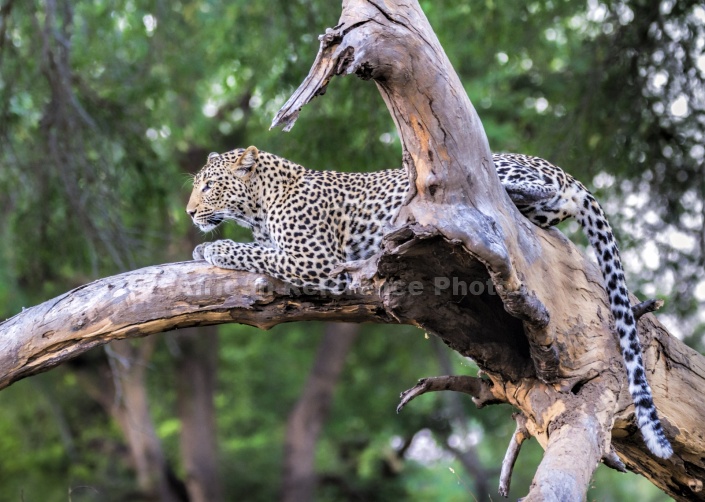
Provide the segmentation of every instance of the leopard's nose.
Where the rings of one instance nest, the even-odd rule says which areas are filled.
[[[192,210],[186,209],[187,214],[192,218],[194,217],[197,211],[196,210]]]

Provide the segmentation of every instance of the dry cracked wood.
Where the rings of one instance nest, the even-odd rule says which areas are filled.
[[[601,277],[594,266],[556,231],[539,231],[520,216],[504,193],[493,170],[488,143],[476,113],[417,2],[345,0],[339,23],[320,38],[320,49],[307,78],[272,122],[291,129],[303,105],[324,93],[334,76],[352,74],[375,82],[395,122],[402,142],[404,165],[413,183],[407,201],[397,218],[398,225],[411,224],[388,237],[382,253],[374,258],[375,283],[407,294],[380,294],[387,309],[400,321],[413,323],[442,338],[451,348],[474,359],[488,375],[495,396],[518,407],[526,418],[526,427],[547,450],[526,500],[579,500],[585,497],[589,481],[599,458],[611,456],[610,441],[630,469],[641,472],[676,499],[705,499],[700,480],[705,473],[702,453],[703,435],[685,432],[699,430],[696,417],[705,407],[702,402],[690,400],[687,413],[681,406],[688,395],[686,380],[701,390],[704,358],[668,335],[650,315],[643,318],[640,325],[655,401],[678,454],[669,461],[658,461],[649,455],[634,427],[621,357],[611,328]],[[484,283],[489,278],[495,289],[464,293],[459,283]],[[683,372],[668,363],[676,352],[691,365]],[[358,265],[360,281],[370,278],[370,266]],[[420,283],[425,294],[420,297],[410,293],[410,285]],[[674,401],[670,395],[677,385],[682,393]]]
[[[20,379],[49,369],[96,346],[118,339],[133,338],[186,327],[235,322],[267,329],[279,323],[304,320],[343,320],[351,322],[392,322],[376,294],[352,295],[341,297],[296,294],[297,290],[271,278],[245,272],[234,272],[216,268],[202,262],[184,262],[149,267],[98,280],[22,312],[0,324],[0,389]]]

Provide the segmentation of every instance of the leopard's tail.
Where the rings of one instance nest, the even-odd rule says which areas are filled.
[[[653,401],[651,389],[646,379],[641,346],[638,335],[636,321],[632,311],[620,256],[611,228],[599,204],[586,189],[580,213],[576,216],[595,252],[602,272],[606,289],[620,342],[621,349],[627,373],[630,393],[634,402],[637,424],[650,451],[655,455],[662,458],[669,458],[673,452],[670,442],[665,435]]]

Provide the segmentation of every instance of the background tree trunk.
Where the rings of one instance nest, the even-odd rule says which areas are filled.
[[[111,368],[118,388],[114,406],[114,415],[123,431],[135,463],[139,488],[145,493],[160,501],[166,502],[187,500],[180,482],[177,482],[167,462],[154,426],[149,407],[149,398],[145,378],[147,365],[157,339],[148,339],[137,345],[132,341],[124,340],[110,345],[112,359]]]
[[[108,415],[115,420],[123,434],[129,451],[141,496],[148,500],[172,501],[176,502],[188,500],[183,484],[174,475],[166,459],[151,416],[146,381],[146,369],[158,339],[150,338],[137,345],[133,340],[123,340],[110,345],[107,354],[107,358],[96,364],[88,363],[76,367],[76,373],[80,383],[87,393],[101,405]]]
[[[337,383],[344,367],[347,355],[359,332],[359,324],[326,323],[323,337],[318,347],[315,359],[302,393],[288,417],[285,438],[283,476],[280,499],[284,502],[301,502],[313,500],[317,482],[315,470],[315,459],[316,445],[322,428],[328,416]]]
[[[216,435],[215,397],[218,353],[218,337],[217,328],[211,326],[181,330],[174,336],[176,355],[175,374],[176,382],[178,415],[181,421],[180,440],[182,462],[186,472],[185,482],[190,502],[218,502],[222,500],[222,491]]]

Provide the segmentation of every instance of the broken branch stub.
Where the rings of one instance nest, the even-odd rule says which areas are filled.
[[[504,458],[502,462],[498,492],[503,497],[507,498],[509,494],[512,472],[523,442],[531,437],[530,433],[526,427],[526,418],[520,413],[514,413],[512,416],[516,423],[516,428],[511,439]]]
[[[489,382],[480,378],[462,375],[457,376],[449,376],[429,377],[420,379],[415,386],[402,392],[400,396],[401,400],[396,409],[398,413],[410,402],[417,397],[429,392],[446,391],[450,391],[459,392],[471,395],[478,408],[490,404],[497,404],[505,402],[501,397],[499,398],[493,394]]]

